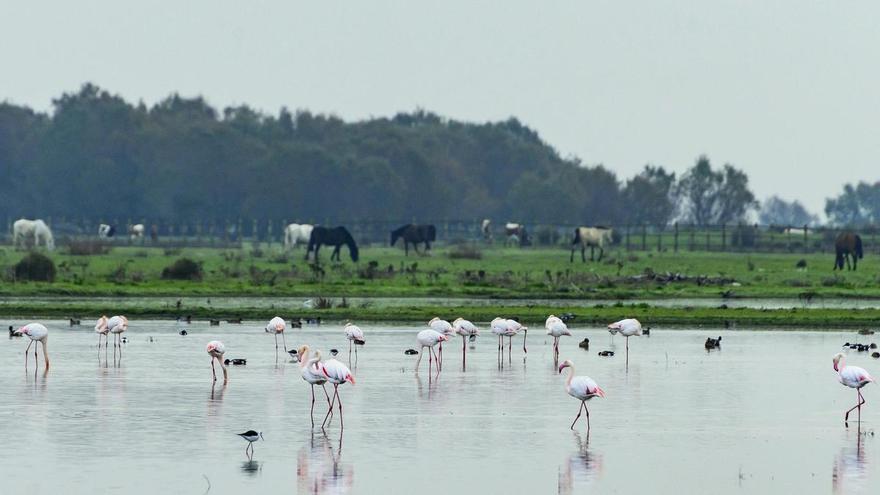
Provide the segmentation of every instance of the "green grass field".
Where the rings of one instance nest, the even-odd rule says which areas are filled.
[[[35,303],[43,296],[164,296],[238,296],[409,297],[604,299],[626,300],[623,306],[610,305],[572,310],[582,322],[603,322],[626,314],[665,324],[841,327],[868,326],[880,319],[880,310],[815,309],[806,302],[811,298],[880,298],[880,285],[873,256],[865,257],[857,272],[832,272],[832,255],[711,253],[707,252],[628,252],[622,249],[609,250],[602,262],[570,263],[568,250],[554,249],[482,248],[479,259],[455,259],[449,255],[455,248],[435,250],[431,256],[403,256],[402,250],[389,248],[363,248],[359,264],[351,263],[343,249],[343,263],[329,263],[329,251],[323,252],[321,269],[305,262],[303,249],[286,254],[277,246],[239,249],[186,248],[170,253],[160,248],[118,247],[105,255],[73,256],[61,250],[50,255],[58,268],[55,283],[14,281],[13,266],[26,254],[6,248],[0,251],[0,266],[4,275],[0,295],[26,297],[19,303],[4,306],[7,313],[19,315],[48,316],[88,315],[100,309],[91,305],[59,303],[53,307]],[[474,319],[488,319],[500,313],[536,321],[558,309],[529,305],[513,308],[489,306],[459,308],[411,306],[388,308],[367,305],[316,310],[289,309],[290,316],[322,316],[329,319],[392,320],[423,320],[435,315],[465,314]],[[799,310],[774,310],[710,308],[659,308],[640,304],[641,299],[709,297],[793,298],[805,302]],[[162,270],[183,256],[202,264],[202,280],[162,280]],[[265,311],[245,306],[236,308],[188,307],[182,312],[197,317],[262,317]],[[121,301],[112,308],[133,316],[172,317],[166,298],[153,304],[131,304]],[[806,269],[795,268],[800,259],[806,260]]]

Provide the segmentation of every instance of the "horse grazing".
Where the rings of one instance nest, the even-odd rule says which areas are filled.
[[[491,244],[493,239],[492,238],[491,229],[490,231],[491,223],[491,219],[483,219],[480,227],[481,231],[484,241]]]
[[[846,262],[847,270],[857,270],[857,259],[863,258],[863,252],[862,241],[859,235],[849,232],[844,232],[839,235],[835,242],[835,248],[836,252],[834,270],[838,269],[843,270],[844,264],[844,259]],[[850,256],[852,259],[852,268],[850,268]]]
[[[305,259],[308,261],[310,252],[314,251],[314,259],[316,263],[319,261],[318,253],[321,246],[325,244],[335,246],[334,250],[331,256],[331,260],[335,259],[339,262],[340,254],[340,249],[343,244],[347,245],[353,262],[357,262],[359,258],[359,251],[354,239],[346,228],[341,226],[331,228],[319,226],[315,226],[312,231],[309,240]]]
[[[139,239],[143,238],[145,231],[145,226],[142,224],[132,224],[134,225],[129,225],[127,230],[131,240]]]
[[[309,242],[313,228],[313,225],[307,224],[303,224],[291,223],[286,226],[284,230],[284,246],[285,250],[291,249],[296,247],[297,243],[301,242],[306,244]]]
[[[50,229],[46,223],[40,219],[34,220],[20,219],[13,222],[13,245],[17,248],[21,247],[26,248],[30,246],[32,241],[34,248],[41,244],[51,251],[55,249],[54,238]]]
[[[116,231],[115,226],[110,225],[101,223],[98,228],[98,237],[105,239],[111,238],[115,235]]]
[[[574,236],[571,249],[570,262],[573,262],[573,256],[577,245],[580,245],[582,262],[585,262],[585,249],[589,246],[591,250],[591,261],[594,261],[594,251],[597,246],[601,250],[597,261],[601,261],[604,251],[604,244],[612,242],[612,229],[604,227],[577,227],[574,232]]]
[[[430,242],[436,241],[436,229],[434,225],[424,224],[426,225],[407,224],[391,232],[391,240],[390,245],[394,246],[398,239],[402,237],[404,241],[405,253],[408,257],[408,247],[410,243],[413,244],[415,250],[418,255],[418,243],[425,243],[425,253],[431,249]]]
[[[521,247],[529,245],[530,241],[529,235],[524,225],[517,223],[507,223],[505,226],[505,233],[507,237],[506,244],[511,245],[509,244],[518,245]]]

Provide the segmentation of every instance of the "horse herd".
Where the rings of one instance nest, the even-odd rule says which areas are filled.
[[[306,244],[306,261],[312,254],[317,262],[319,249],[325,245],[334,247],[330,260],[340,261],[340,251],[343,245],[348,247],[350,258],[356,263],[359,259],[359,249],[352,235],[344,226],[328,227],[317,225],[291,223],[284,228],[284,249],[289,250],[300,244]],[[613,243],[613,231],[609,226],[575,227],[571,244],[570,262],[574,261],[575,250],[580,249],[582,262],[586,262],[585,251],[590,248],[590,261],[601,261],[604,254],[604,247]],[[54,250],[55,243],[51,228],[42,220],[17,219],[13,224],[13,244],[14,248],[44,247],[48,250]],[[390,245],[394,247],[401,238],[406,256],[411,245],[417,254],[424,254],[431,250],[431,243],[436,241],[436,226],[429,224],[407,224],[391,231]],[[834,270],[856,270],[858,261],[864,254],[861,236],[852,232],[842,232],[835,239],[835,251]],[[504,227],[505,245],[529,246],[532,240],[524,225],[517,223],[506,223]],[[132,241],[143,239],[146,229],[143,223],[127,225],[126,231]],[[104,239],[113,238],[117,233],[117,227],[101,223],[98,229],[98,237]],[[481,236],[488,243],[492,243],[491,221],[485,218],[480,225]],[[150,227],[150,237],[155,242],[158,237],[158,228],[155,224]],[[419,253],[419,245],[424,245],[423,251]],[[598,259],[594,254],[598,248]]]

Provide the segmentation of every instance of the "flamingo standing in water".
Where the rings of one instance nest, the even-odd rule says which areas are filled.
[[[455,334],[455,329],[448,321],[440,319],[439,317],[434,317],[428,322],[429,327],[437,332],[447,336],[451,336]],[[438,362],[438,368],[442,369],[442,340],[439,344],[439,350],[437,362]]]
[[[300,361],[301,373],[302,379],[311,385],[311,407],[310,414],[312,426],[314,429],[314,419],[313,415],[315,400],[315,396],[314,389],[315,385],[321,385],[329,406],[331,405],[331,401],[325,387],[327,381],[327,377],[324,373],[321,361],[321,351],[315,351],[314,356],[309,358],[310,349],[308,345],[302,345],[298,351],[298,356]]]
[[[554,362],[558,361],[559,353],[559,341],[560,337],[565,335],[572,336],[566,325],[560,318],[550,314],[545,323],[545,327],[547,330],[547,334],[552,336],[553,338]]]
[[[437,360],[436,354],[434,353],[433,348],[440,343],[448,340],[448,336],[447,336],[432,329],[427,329],[417,333],[417,340],[420,345],[419,357],[417,361],[415,370],[418,371],[423,351],[425,347],[429,347],[429,374],[431,366],[432,359]],[[440,371],[439,362],[438,364],[438,372]]]
[[[460,335],[462,338],[462,359],[463,369],[466,365],[466,342],[467,338],[475,339],[478,334],[479,336],[479,329],[470,321],[459,317],[453,321],[452,325],[456,334]]]
[[[353,386],[355,383],[355,378],[348,367],[341,362],[335,359],[331,359],[323,363],[321,369],[329,382],[333,384],[334,388],[334,396],[331,400],[329,409],[322,425],[322,430],[330,417],[332,413],[334,403],[337,403],[339,413],[341,429],[344,429],[342,405],[341,399],[338,394],[338,386],[349,381]]]
[[[44,357],[46,370],[48,370],[50,363],[46,349],[48,338],[48,329],[43,325],[39,323],[31,323],[19,328],[18,332],[22,335],[29,337],[30,341],[25,352],[25,368],[27,368],[28,354],[31,345],[34,345],[35,353],[35,366],[38,367],[37,356],[37,348],[39,344],[42,344],[43,353]]]
[[[833,368],[838,374],[838,381],[845,386],[856,389],[858,398],[856,406],[849,409],[845,414],[845,425],[848,426],[848,415],[852,410],[857,409],[858,419],[860,425],[860,416],[861,406],[866,403],[860,391],[861,388],[875,380],[870,375],[865,369],[855,366],[846,366],[845,361],[845,354],[839,353],[833,357]]]
[[[590,426],[589,412],[585,402],[595,397],[605,397],[605,393],[597,384],[594,380],[586,376],[574,376],[574,368],[573,363],[569,360],[565,360],[558,368],[559,373],[562,373],[563,369],[570,368],[568,376],[566,380],[565,387],[566,392],[571,396],[581,401],[578,414],[574,420],[570,428],[572,430],[577,421],[580,417],[582,411],[586,412],[587,434],[589,437]]]
[[[225,345],[219,341],[210,341],[206,347],[206,352],[211,356],[211,360],[213,380],[217,381],[214,362],[216,360],[223,370],[224,380],[225,384],[228,380],[227,368],[223,361],[223,357],[225,353]]]
[[[95,331],[99,336],[99,343],[98,347],[100,350],[101,344],[101,336],[105,337],[104,338],[105,349],[108,344],[108,335],[109,331],[108,322],[108,318],[106,315],[102,315],[97,321],[95,327]]]
[[[350,359],[353,343],[354,345],[354,351],[357,356],[357,346],[364,345],[365,341],[363,332],[361,328],[349,322],[345,325],[344,329],[347,339],[350,341],[349,356]]]
[[[628,339],[632,336],[638,336],[642,334],[642,324],[636,319],[631,318],[629,319],[624,319],[608,325],[609,331],[615,330],[626,338],[626,366],[628,370]]]
[[[493,334],[498,336],[498,353],[503,363],[503,337],[508,334],[508,320],[504,318],[496,317],[490,323],[490,327]]]
[[[272,318],[266,326],[264,330],[268,333],[272,333],[275,337],[276,359],[278,354],[278,347],[277,336],[281,334],[285,352],[287,352],[286,343],[284,336],[284,332],[286,325],[286,323],[284,319],[278,316]]]
[[[122,339],[121,334],[128,328],[128,319],[124,316],[118,315],[110,318],[107,322],[107,327],[110,333],[114,334],[114,348],[119,347],[121,352]]]

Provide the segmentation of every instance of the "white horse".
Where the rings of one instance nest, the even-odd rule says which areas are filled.
[[[491,219],[483,219],[481,223],[481,227],[480,227],[482,235],[484,239],[487,243],[492,243],[492,237],[490,228],[491,224]]]
[[[600,250],[598,261],[600,261],[604,253],[604,243],[612,243],[612,229],[603,227],[575,227],[574,238],[572,242],[570,262],[573,262],[573,257],[576,245],[580,245],[581,248],[582,262],[585,262],[585,249],[589,246],[591,250],[591,261],[594,261],[594,250],[597,246]]]
[[[142,239],[144,235],[145,229],[143,224],[128,225],[128,232],[132,241],[138,239]]]
[[[802,237],[807,235],[811,232],[803,228],[786,228],[783,232],[784,234],[789,235],[801,236]]]
[[[19,219],[13,223],[13,245],[17,248],[21,247],[26,249],[32,241],[35,248],[41,244],[51,251],[55,249],[54,238],[50,229],[44,221],[40,219],[35,220]]]
[[[524,225],[510,222],[505,224],[505,233],[507,237],[505,242],[506,246],[517,245],[521,247],[528,245],[530,240],[529,236]]]
[[[284,240],[284,244],[285,250],[295,248],[298,242],[305,243],[309,242],[313,229],[313,225],[307,224],[303,224],[291,223],[285,227],[284,232],[285,233]]]

